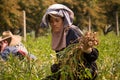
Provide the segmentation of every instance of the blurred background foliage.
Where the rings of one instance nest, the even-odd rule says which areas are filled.
[[[35,31],[35,37],[37,37],[45,33],[45,30],[41,29],[40,27],[40,23],[44,14],[46,10],[50,5],[55,3],[59,3],[63,4],[67,6],[74,11],[75,15],[74,24],[80,27],[82,30],[88,28],[89,25],[91,25],[92,29],[96,31],[102,32],[102,31],[105,27],[105,26],[109,25],[113,25],[113,27],[116,27],[116,12],[119,16],[120,14],[120,0],[0,0],[0,33],[1,33],[6,30],[10,30],[14,33],[16,34],[18,30],[22,32],[23,26],[23,11],[27,12],[26,13],[26,20],[27,32]],[[117,18],[120,19],[120,16]],[[89,23],[90,22],[92,23]]]

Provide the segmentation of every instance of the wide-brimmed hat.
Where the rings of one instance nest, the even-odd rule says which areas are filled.
[[[4,31],[2,34],[2,36],[0,38],[0,42],[6,40],[8,41],[9,46],[14,46],[18,44],[20,41],[21,43],[22,37],[18,35],[13,35],[12,32],[8,31]]]

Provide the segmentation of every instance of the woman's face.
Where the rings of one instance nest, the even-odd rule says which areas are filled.
[[[50,23],[52,30],[52,32],[60,32],[63,27],[63,18],[58,16],[56,17],[57,16],[53,17],[51,15],[50,19]]]

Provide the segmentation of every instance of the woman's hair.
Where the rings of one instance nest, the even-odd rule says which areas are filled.
[[[48,22],[50,22],[50,17],[51,17],[48,13],[48,17],[46,18],[48,18]]]
[[[0,41],[0,52],[1,50],[2,43]]]
[[[48,14],[48,18],[47,16],[48,20],[48,22],[50,22],[50,18],[53,17],[61,17],[63,21],[64,19],[65,18],[58,15],[56,15],[50,14],[52,15]]]

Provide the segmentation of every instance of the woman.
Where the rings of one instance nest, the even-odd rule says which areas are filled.
[[[11,53],[15,56],[19,56],[20,59],[24,58],[25,56],[29,59],[35,59],[37,58],[33,55],[28,53],[27,49],[25,47],[22,43],[21,40],[21,36],[17,35],[13,35],[10,31],[5,31],[2,33],[2,37],[0,37],[0,54],[3,60],[7,60],[8,59],[8,55]]]
[[[64,5],[60,4],[54,4],[50,6],[47,10],[44,16],[43,17],[41,24],[42,27],[49,26],[51,27],[52,39],[52,48],[56,53],[58,59],[59,57],[59,52],[63,50],[71,44],[78,43],[79,38],[83,36],[83,33],[82,32],[77,26],[73,25],[74,14],[73,11]],[[98,50],[94,48],[92,47],[94,46],[88,47],[82,46],[82,50],[84,54],[84,59],[85,57],[86,61],[92,65],[94,65],[91,63],[94,63],[98,57]],[[59,63],[57,64],[52,65],[51,70],[53,73],[57,73],[55,72],[59,71],[60,67],[61,64]],[[56,77],[53,78],[56,78],[58,80],[60,79],[60,75]],[[95,69],[94,71],[97,69],[96,63],[95,65]],[[94,72],[93,72],[92,73],[94,76]]]

